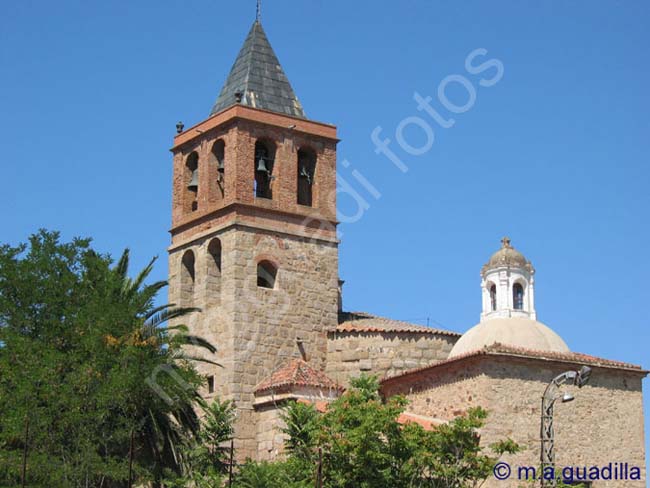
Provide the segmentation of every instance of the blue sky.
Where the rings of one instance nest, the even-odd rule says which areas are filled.
[[[339,126],[339,159],[351,162],[339,171],[370,204],[354,223],[343,224],[340,268],[345,284],[345,307],[431,324],[462,332],[478,322],[480,310],[479,270],[506,233],[537,268],[536,294],[538,317],[560,333],[573,350],[649,366],[650,259],[649,91],[650,4],[642,1],[563,2],[323,1],[265,0],[262,23],[309,117]],[[0,21],[0,131],[2,175],[1,209],[2,242],[18,243],[40,227],[61,230],[65,237],[92,236],[98,249],[117,255],[125,247],[133,248],[134,266],[142,267],[151,256],[161,255],[156,277],[165,277],[170,222],[171,146],[177,120],[189,126],[206,118],[255,16],[254,1],[26,1],[5,3]],[[435,110],[457,122],[447,130],[433,123],[435,141],[422,155],[407,154],[396,141],[396,128],[411,116],[426,117],[413,99],[415,92],[432,97]],[[438,99],[438,86],[449,75],[464,75],[477,95],[472,108],[454,115]],[[480,86],[480,78],[494,78],[495,69],[477,75],[466,72],[466,56],[480,47],[488,51],[473,64],[496,58],[503,64],[503,77],[491,87]],[[405,174],[375,149],[370,134],[379,125],[408,170]],[[402,134],[411,145],[421,147],[427,142],[424,132],[411,124]],[[446,92],[450,103],[465,104],[468,92],[452,82]],[[354,179],[355,169],[382,194],[377,200]],[[342,195],[338,206],[344,215],[355,214],[354,202]],[[650,399],[645,393],[647,419]]]

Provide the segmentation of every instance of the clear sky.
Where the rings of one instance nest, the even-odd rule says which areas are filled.
[[[358,202],[340,195],[341,224],[340,271],[345,283],[344,307],[437,326],[463,332],[478,322],[480,310],[480,269],[505,234],[536,266],[537,316],[560,334],[573,350],[649,367],[650,242],[649,95],[650,2],[638,1],[561,2],[404,0],[397,2],[264,0],[263,25],[309,117],[339,126],[339,151],[340,174],[369,204],[354,220]],[[115,255],[130,246],[138,269],[153,255],[162,256],[155,277],[165,277],[170,224],[171,146],[177,120],[189,126],[206,118],[255,16],[255,0],[24,1],[3,3],[0,19],[0,86],[1,242],[18,243],[40,227],[61,230],[65,237],[92,236],[98,249]],[[376,149],[370,135],[378,127],[408,171],[404,172]],[[466,57],[478,48],[488,51],[470,61],[470,68],[494,58],[504,67],[501,79],[495,66],[475,75],[467,71]],[[427,97],[443,122],[455,118],[455,125],[444,128],[416,106],[414,92]],[[434,139],[417,125],[413,116],[429,122]],[[369,192],[354,175],[362,175],[375,189]],[[650,395],[645,393],[646,421],[649,417]],[[462,114],[447,109],[471,104]],[[405,152],[397,139],[413,147]],[[446,101],[437,92],[442,82]]]

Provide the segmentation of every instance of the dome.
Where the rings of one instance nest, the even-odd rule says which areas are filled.
[[[452,348],[449,357],[455,357],[496,343],[540,351],[563,352],[570,352],[569,348],[560,336],[547,326],[537,321],[528,318],[518,317],[509,317],[507,318],[494,318],[483,321],[466,332]]]
[[[502,247],[495,253],[491,256],[487,264],[483,268],[484,272],[489,269],[506,266],[513,267],[526,268],[532,270],[532,265],[525,257],[525,256],[518,251],[511,245],[511,240],[507,237],[502,238]]]

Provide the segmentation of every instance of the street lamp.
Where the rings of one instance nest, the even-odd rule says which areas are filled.
[[[552,380],[547,387],[542,398],[541,427],[541,471],[541,487],[548,486],[555,487],[557,483],[555,476],[554,430],[553,425],[553,412],[555,403],[559,398],[563,404],[575,400],[572,394],[559,392],[560,387],[566,384],[571,384],[581,388],[588,382],[591,375],[591,368],[584,366],[578,371],[568,371],[559,375]],[[544,476],[546,467],[551,467],[553,477],[549,486]]]

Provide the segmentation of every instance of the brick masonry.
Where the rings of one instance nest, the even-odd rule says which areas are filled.
[[[199,365],[201,373],[214,377],[215,395],[235,401],[237,406],[236,443],[238,458],[258,457],[258,445],[267,448],[267,439],[259,440],[258,420],[266,426],[265,414],[254,410],[254,388],[285,362],[305,354],[313,367],[324,370],[327,350],[327,332],[336,329],[338,318],[338,243],[335,232],[336,203],[335,184],[336,141],[335,128],[304,121],[298,127],[294,119],[241,107],[226,111],[230,116],[217,115],[205,123],[176,139],[174,159],[172,226],[172,244],[169,250],[169,301],[202,309],[186,319],[192,333],[206,338],[219,348],[215,359],[222,367]],[[260,139],[273,141],[276,148],[272,199],[254,198],[255,142]],[[312,207],[297,205],[297,150],[309,146],[317,155]],[[199,174],[198,209],[193,211],[187,202],[190,195],[187,187],[191,174],[185,163],[192,152],[197,152]],[[257,265],[262,259],[274,263],[278,269],[274,289],[257,287]],[[212,148],[216,141],[223,141],[225,174],[220,183]],[[188,252],[194,256],[194,279],[182,261]],[[221,249],[221,256],[216,260],[210,250]]]

